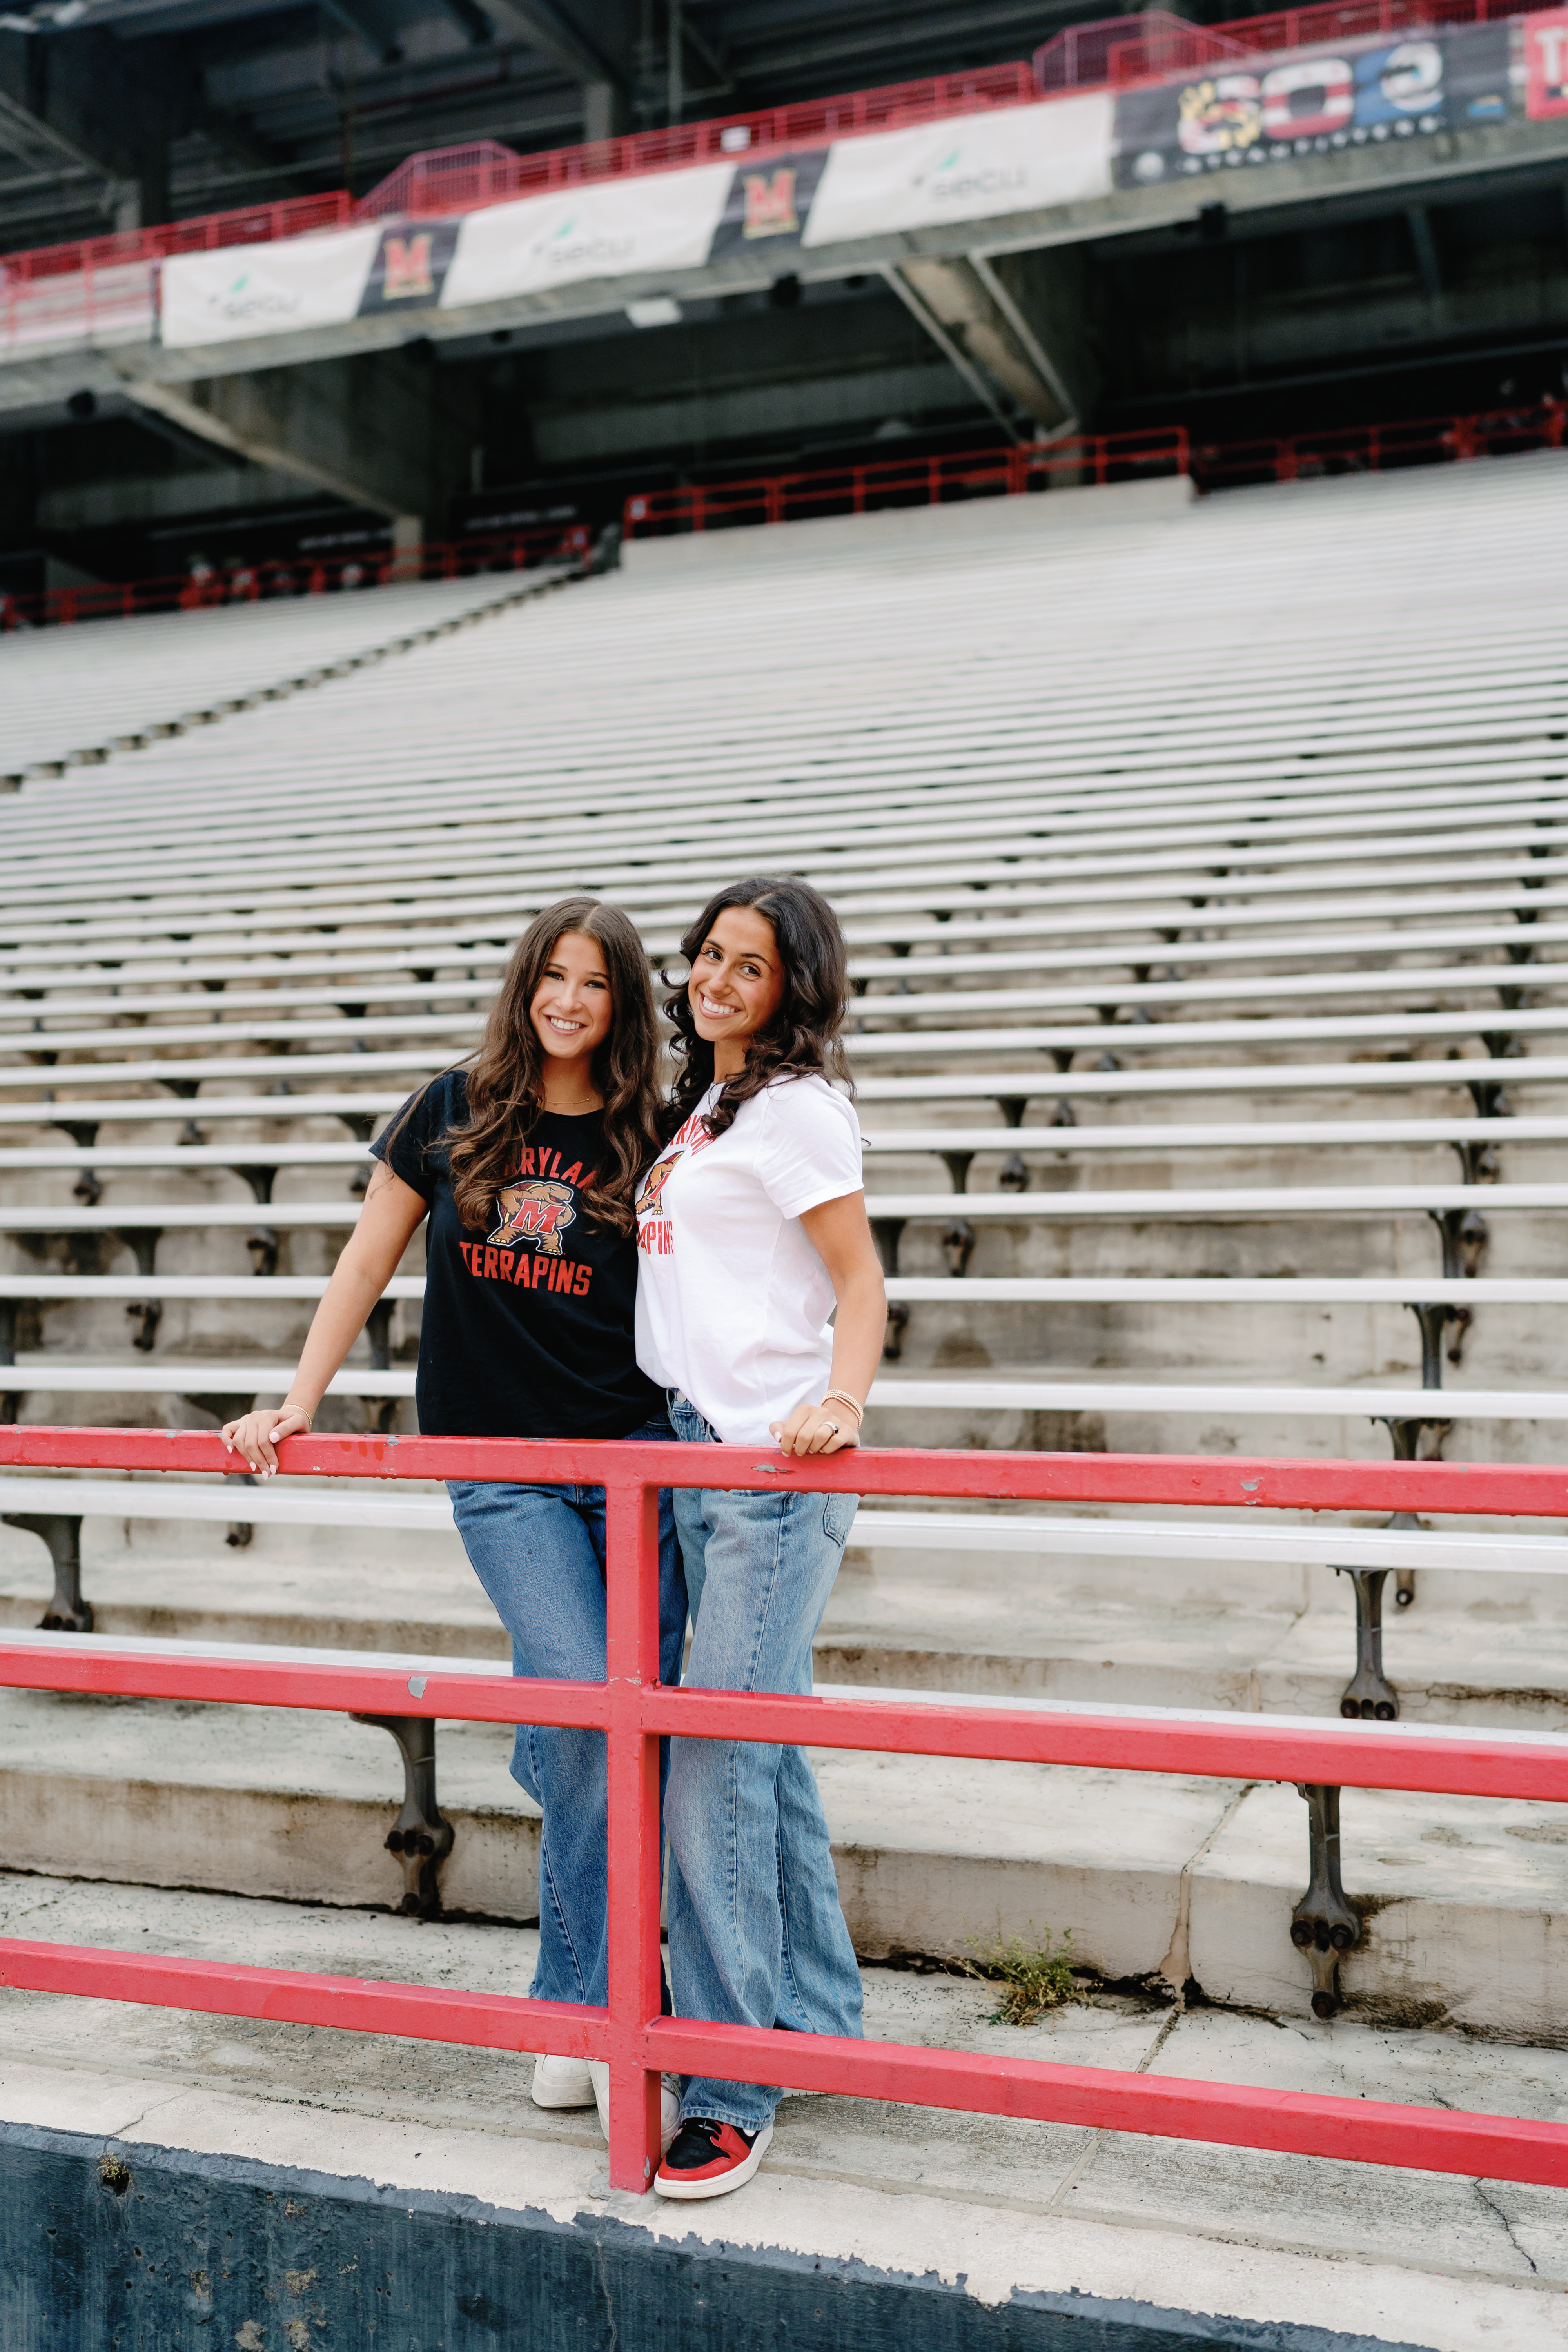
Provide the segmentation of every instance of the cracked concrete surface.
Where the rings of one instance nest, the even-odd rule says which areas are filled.
[[[937,2267],[990,2301],[1024,2285],[1300,2323],[1451,2352],[1568,2352],[1568,2192],[831,2097],[789,2096],[764,2169],[742,2196],[679,2215],[611,2192],[594,2111],[541,2112],[527,2100],[528,2058],[338,2032],[7,1990],[0,1993],[0,2119],[82,2132],[132,2150],[138,2144],[234,2154],[572,2215],[614,2213],[656,2233],[850,2254],[890,2269]],[[991,2022],[992,1990],[968,1979],[874,1968],[865,1970],[868,2032],[879,2038],[1194,2077],[1568,2120],[1568,2053],[1483,2042],[1463,2035],[1175,2009],[1140,1996],[1102,1992],[1020,2030]],[[489,1923],[416,1923],[384,1913],[5,1874],[0,1877],[0,1933],[433,1983],[525,1992],[534,1962],[534,1931]]]

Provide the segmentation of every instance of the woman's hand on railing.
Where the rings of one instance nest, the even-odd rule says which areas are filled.
[[[781,1452],[798,1456],[831,1454],[858,1444],[858,1424],[852,1411],[831,1401],[820,1404],[803,1402],[782,1423],[770,1424],[770,1432],[777,1440]]]
[[[285,1438],[310,1433],[311,1417],[300,1408],[287,1405],[280,1408],[251,1412],[224,1425],[221,1433],[226,1451],[240,1454],[253,1471],[265,1477],[273,1475],[279,1468],[275,1446]]]

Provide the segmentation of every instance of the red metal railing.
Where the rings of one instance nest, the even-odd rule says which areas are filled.
[[[353,197],[340,190],[233,209],[144,228],[4,255],[0,262],[6,279],[29,283],[85,269],[110,270],[128,264],[149,262],[178,254],[271,241],[351,225],[355,215]]]
[[[1538,406],[1326,431],[1322,434],[1192,446],[1184,428],[1173,427],[837,467],[637,493],[625,501],[622,528],[630,539],[1041,491],[1054,479],[1081,487],[1189,473],[1203,489],[1348,472],[1378,471],[1568,444],[1568,403],[1549,400]],[[587,557],[593,538],[588,525],[541,526],[395,551],[388,547],[336,555],[309,555],[121,583],[96,583],[27,595],[0,593],[0,631],[376,587],[393,582],[447,579]]]
[[[610,178],[646,174],[714,162],[737,162],[762,149],[815,147],[854,134],[918,126],[922,123],[1027,102],[1037,96],[1028,63],[1017,61],[954,75],[940,76],[520,156],[493,142],[412,156],[362,201],[358,215],[439,215]]]
[[[634,494],[625,503],[623,527],[626,537],[647,537],[749,523],[779,522],[826,513],[861,513],[893,507],[922,506],[1043,489],[1054,477],[1073,483],[1101,484],[1189,471],[1188,437],[1182,427],[1162,427],[1141,432],[1068,438],[1047,443],[877,462]]]
[[[170,255],[265,241],[395,215],[439,216],[524,194],[740,157],[769,149],[820,145],[838,137],[916,124],[1211,65],[1225,58],[1436,26],[1498,20],[1525,13],[1515,0],[1328,0],[1328,5],[1275,13],[1208,30],[1160,13],[1152,29],[1138,17],[1116,17],[1070,28],[1023,60],[523,155],[489,140],[412,156],[360,202],[338,190],[0,257],[0,328],[12,342],[64,331],[65,311],[47,299],[47,280],[83,277],[69,309],[69,331],[89,331],[152,310],[153,264]]]
[[[1282,481],[1339,473],[1379,471],[1548,447],[1562,447],[1568,434],[1568,403],[1549,400],[1538,405],[1382,425],[1331,429],[1310,435],[1194,447],[1190,469],[1204,488],[1250,482]]]
[[[1191,445],[1180,426],[809,471],[633,494],[625,503],[623,527],[628,539],[797,520],[817,514],[862,512],[1043,491],[1055,478],[1068,487],[1190,474],[1202,489],[1340,473],[1374,471],[1562,446],[1568,442],[1568,403],[1551,400],[1533,406],[1231,444]]]
[[[1501,21],[1528,13],[1514,0],[1325,0],[1325,4],[1204,27],[1157,13],[1152,27],[1143,28],[1138,18],[1115,20],[1120,30],[1102,43],[1103,62],[1096,79],[1115,87],[1178,73],[1196,71],[1237,58],[1470,24]],[[1037,75],[1055,43],[1050,43],[1036,54]],[[1096,27],[1077,30],[1092,35]]]
[[[0,593],[0,630],[68,625],[93,619],[192,610],[328,593],[348,593],[399,583],[450,579],[487,572],[528,569],[553,560],[583,561],[592,541],[586,525],[548,526],[399,551],[389,546],[332,556],[313,554],[123,583],[96,583],[27,595]]]
[[[1071,1501],[1563,1517],[1568,1511],[1568,1467],[867,1451],[828,1462],[755,1461],[758,1448],[305,1436],[279,1449],[285,1473],[374,1477],[526,1479],[604,1486],[607,1525],[607,1681],[527,1683],[530,1720],[605,1730],[608,1748],[610,1925],[607,2009],[0,1937],[0,1984],[485,2047],[603,2058],[610,2064],[610,2180],[620,2189],[646,2190],[658,2160],[661,2070],[1366,2162],[1568,2187],[1568,2126],[1552,2123],[709,2023],[660,2017],[658,1738],[664,1734],[1137,1770],[1568,1801],[1568,1742],[1536,1737],[1237,1715],[1225,1721],[1149,1712],[1004,1707],[672,1690],[658,1685],[657,1488],[670,1486]],[[521,1700],[510,1677],[314,1663],[117,1650],[86,1636],[0,1643],[0,1685],[223,1703],[511,1723]],[[221,1473],[227,1465],[216,1433],[0,1428],[0,1465]]]

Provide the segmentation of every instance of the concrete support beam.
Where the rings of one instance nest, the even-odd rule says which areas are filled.
[[[1091,316],[1090,257],[1085,248],[1076,245],[1061,245],[974,258],[975,268],[1060,404],[1063,415],[1081,424],[1094,414],[1100,393],[1100,372],[1094,358]]]
[[[628,126],[629,110],[624,89],[610,80],[586,81],[583,87],[583,134],[585,144],[609,139],[621,134]]]
[[[1069,430],[1078,417],[1076,404],[1063,376],[1029,319],[993,265],[979,257],[950,259],[935,257],[910,258],[887,268],[888,281],[992,413],[1016,438],[1024,437],[1023,420],[1037,433]]]
[[[440,519],[450,493],[464,484],[475,425],[448,405],[433,366],[416,366],[401,353],[358,355],[300,366],[165,385],[141,375],[125,379],[127,396],[214,445],[399,522],[416,544],[422,520]]]

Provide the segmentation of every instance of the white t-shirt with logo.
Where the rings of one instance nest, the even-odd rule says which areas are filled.
[[[645,1375],[686,1395],[725,1443],[767,1443],[771,1426],[826,1386],[831,1363],[834,1291],[826,1266],[799,1221],[805,1211],[863,1189],[860,1129],[853,1105],[817,1074],[775,1081],[741,1108],[730,1129],[713,1140],[701,1122],[721,1090],[711,1087],[643,1180],[637,1197],[638,1278],[636,1314],[637,1360]]]

